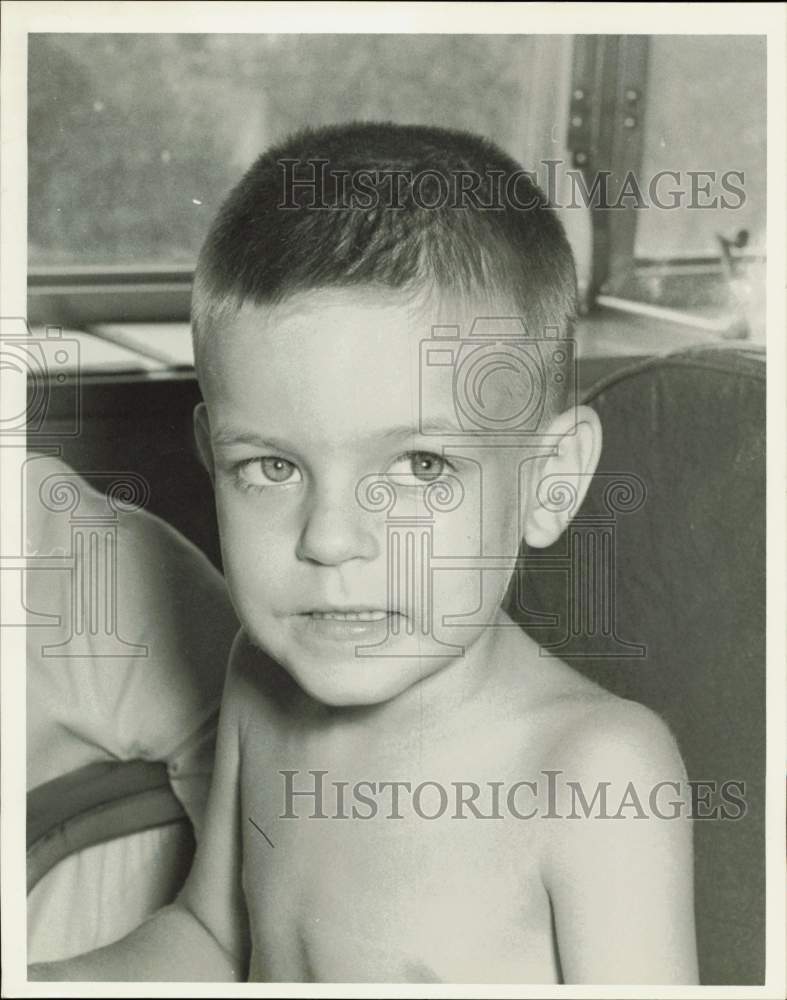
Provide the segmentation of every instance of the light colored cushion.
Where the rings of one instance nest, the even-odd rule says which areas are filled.
[[[238,627],[221,575],[200,551],[162,520],[142,510],[113,512],[103,495],[56,457],[31,455],[25,467],[25,525],[27,565],[26,601],[30,616],[27,640],[27,789],[95,761],[142,759],[166,761],[173,788],[199,833],[209,786],[217,717],[230,645]],[[163,902],[182,831],[155,830],[88,849],[56,866],[32,892],[29,909],[30,961],[54,959],[117,939]],[[77,520],[84,527],[96,523],[95,544],[116,544],[116,638],[108,645],[100,630],[84,633],[78,656],[63,655],[72,632],[73,603],[90,546],[74,557],[71,532]],[[79,506],[53,510],[52,491],[61,481],[75,492]],[[102,602],[113,588],[103,576],[94,596]],[[52,556],[64,559],[62,568],[52,566]],[[55,616],[44,625],[39,615]]]

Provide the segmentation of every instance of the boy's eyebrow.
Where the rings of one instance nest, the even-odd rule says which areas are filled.
[[[403,439],[420,436],[429,436],[450,434],[455,435],[461,432],[457,424],[447,419],[436,418],[413,425],[404,424],[391,427],[371,436],[385,441]],[[214,444],[221,445],[245,444],[262,447],[274,447],[280,445],[275,438],[265,437],[253,431],[238,429],[231,427],[220,427],[212,434]]]
[[[213,443],[219,445],[246,444],[261,446],[274,443],[253,432],[249,431],[244,431],[230,427],[218,428],[211,436]]]
[[[381,433],[380,437],[386,439],[393,439],[417,436],[425,436],[451,434],[455,435],[461,433],[458,423],[442,418],[435,418],[428,420],[422,420],[414,425],[401,425],[390,428]]]

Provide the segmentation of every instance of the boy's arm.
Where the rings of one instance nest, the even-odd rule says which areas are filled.
[[[215,765],[204,826],[191,871],[177,901],[156,913],[121,941],[71,959],[29,966],[29,980],[124,981],[242,981],[246,979],[249,951],[247,916],[241,885],[240,771],[240,742],[243,698],[237,665],[240,634],[233,645],[224,691],[217,736]]]
[[[199,981],[218,982],[238,980],[237,963],[220,946],[213,935],[199,923],[189,909],[177,902],[159,911],[128,935],[115,943],[70,959],[35,964],[28,967],[28,981],[124,982],[147,981],[167,981],[182,982]]]
[[[573,789],[563,784],[558,795],[560,819],[551,819],[549,845],[544,868],[545,882],[552,902],[564,983],[692,984],[698,981],[693,902],[693,853],[686,773],[675,743],[664,723],[648,709],[630,702],[619,701],[592,712],[570,739],[569,762],[560,781],[575,781],[582,791],[587,808]],[[606,782],[606,809],[601,807]]]

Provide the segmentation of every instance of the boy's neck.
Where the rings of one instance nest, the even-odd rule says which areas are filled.
[[[521,631],[500,608],[493,623],[465,648],[464,655],[451,660],[442,667],[387,701],[369,706],[336,707],[320,706],[321,712],[338,724],[356,725],[367,732],[374,731],[376,738],[387,739],[412,730],[414,725],[423,729],[428,728],[438,733],[446,731],[468,716],[469,710],[489,693],[499,687],[498,682],[503,673],[521,665],[511,661],[521,659]]]

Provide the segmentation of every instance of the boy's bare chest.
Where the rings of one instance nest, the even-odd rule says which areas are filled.
[[[537,821],[515,819],[476,774],[454,774],[450,768],[422,769],[416,774],[382,774],[360,766],[339,774],[325,764],[302,761],[278,769],[274,781],[244,781],[244,885],[253,938],[252,978],[277,981],[504,982],[558,982],[548,897],[541,882],[538,863],[542,840]],[[482,789],[474,798],[473,782]]]

